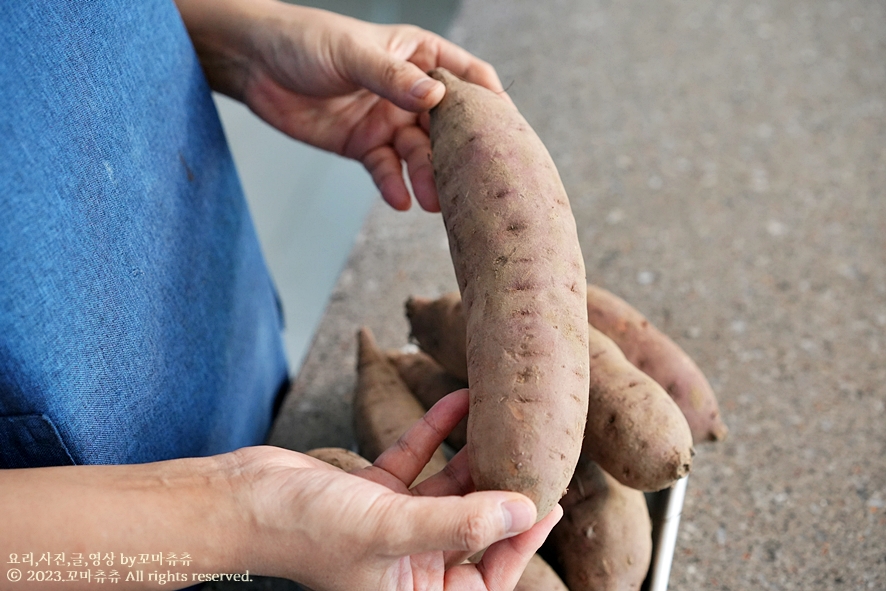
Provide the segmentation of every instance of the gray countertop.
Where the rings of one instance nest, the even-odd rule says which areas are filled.
[[[629,2],[562,0],[552,2],[465,0],[450,37],[495,66],[515,102],[552,152],[572,201],[590,281],[616,292],[645,313],[693,356],[714,384],[731,434],[725,442],[700,446],[693,466],[671,578],[671,589],[886,589],[886,7],[881,0],[836,1],[644,0]],[[354,381],[355,333],[360,325],[370,326],[383,346],[398,347],[408,342],[403,303],[410,294],[433,296],[456,288],[441,219],[423,212],[395,213],[379,203],[366,221],[270,441],[297,450],[352,443],[349,402]]]

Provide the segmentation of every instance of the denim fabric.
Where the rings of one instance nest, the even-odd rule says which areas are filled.
[[[171,0],[49,1],[15,0],[4,2],[0,44],[0,366],[0,467],[74,463],[133,463],[222,452],[262,442],[270,425],[272,404],[287,372],[280,331],[282,323],[275,295],[210,93],[189,38]]]

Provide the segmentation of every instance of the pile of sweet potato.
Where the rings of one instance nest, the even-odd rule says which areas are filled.
[[[528,495],[537,505],[539,520],[559,502],[566,512],[549,539],[556,564],[571,591],[640,588],[651,559],[651,525],[642,491],[658,491],[689,473],[695,443],[722,439],[726,434],[712,390],[698,367],[678,346],[620,298],[587,283],[583,259],[568,198],[549,153],[515,107],[503,97],[438,69],[430,74],[444,83],[448,92],[430,116],[432,163],[459,291],[431,300],[415,296],[405,304],[412,337],[421,352],[382,351],[366,329],[359,336],[358,384],[354,400],[355,428],[360,450],[370,461],[391,444],[436,401],[456,388],[469,387],[471,400],[467,423],[456,428],[447,441],[454,450],[466,446],[472,478],[478,489],[508,489]],[[539,559],[532,562],[519,588],[525,591],[564,588],[554,572]],[[446,462],[442,452],[419,478],[427,477]]]
[[[610,292],[588,284],[587,293],[590,385],[587,416],[580,458],[567,492],[560,501],[565,513],[546,546],[548,553],[557,557],[557,566],[572,591],[639,588],[647,573],[651,552],[651,524],[643,493],[664,489],[688,473],[694,443],[723,439],[727,431],[719,415],[716,398],[705,376],[680,347],[645,319],[642,314]],[[450,391],[467,385],[463,352],[457,352],[465,337],[464,313],[457,293],[448,293],[434,300],[414,296],[406,304],[412,339],[422,350],[417,352],[387,351],[387,357],[404,382],[426,409]],[[464,426],[457,427],[447,441],[455,450],[469,442]]]
[[[603,289],[588,284],[589,400],[581,452],[568,487],[557,495],[565,513],[545,547],[546,556],[555,558],[554,569],[538,555],[529,565],[518,588],[522,591],[638,589],[648,571],[652,548],[650,519],[643,492],[664,489],[688,472],[693,443],[720,440],[726,433],[712,390],[700,370],[678,346],[620,298]],[[420,347],[380,348],[367,328],[358,331],[357,382],[354,399],[354,425],[359,450],[366,459],[344,450],[319,449],[309,453],[346,470],[362,468],[388,448],[439,399],[451,392],[468,386],[465,351],[466,329],[464,310],[457,292],[434,299],[411,297],[405,305],[411,340]],[[469,443],[466,420],[447,437],[448,451],[455,452]],[[441,447],[414,484],[442,469],[447,459]]]

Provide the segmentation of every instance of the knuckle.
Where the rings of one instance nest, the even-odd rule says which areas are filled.
[[[408,456],[413,461],[422,461],[421,454],[413,446],[406,436],[404,435],[397,440],[394,447],[400,452]]]
[[[422,37],[429,34],[427,31],[416,25],[407,23],[395,25],[397,31],[402,37],[407,38]]]
[[[471,515],[464,523],[460,535],[462,544],[465,549],[471,551],[478,551],[486,546],[490,531],[490,525],[488,520],[480,515]]]
[[[389,61],[385,66],[382,75],[383,79],[388,86],[393,86],[400,77],[405,68],[403,63],[398,61]]]

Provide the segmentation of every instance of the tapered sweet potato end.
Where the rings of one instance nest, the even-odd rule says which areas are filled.
[[[376,363],[384,358],[383,352],[380,349],[371,330],[364,326],[359,329],[357,335],[358,344],[357,363],[358,370],[372,363]]]

